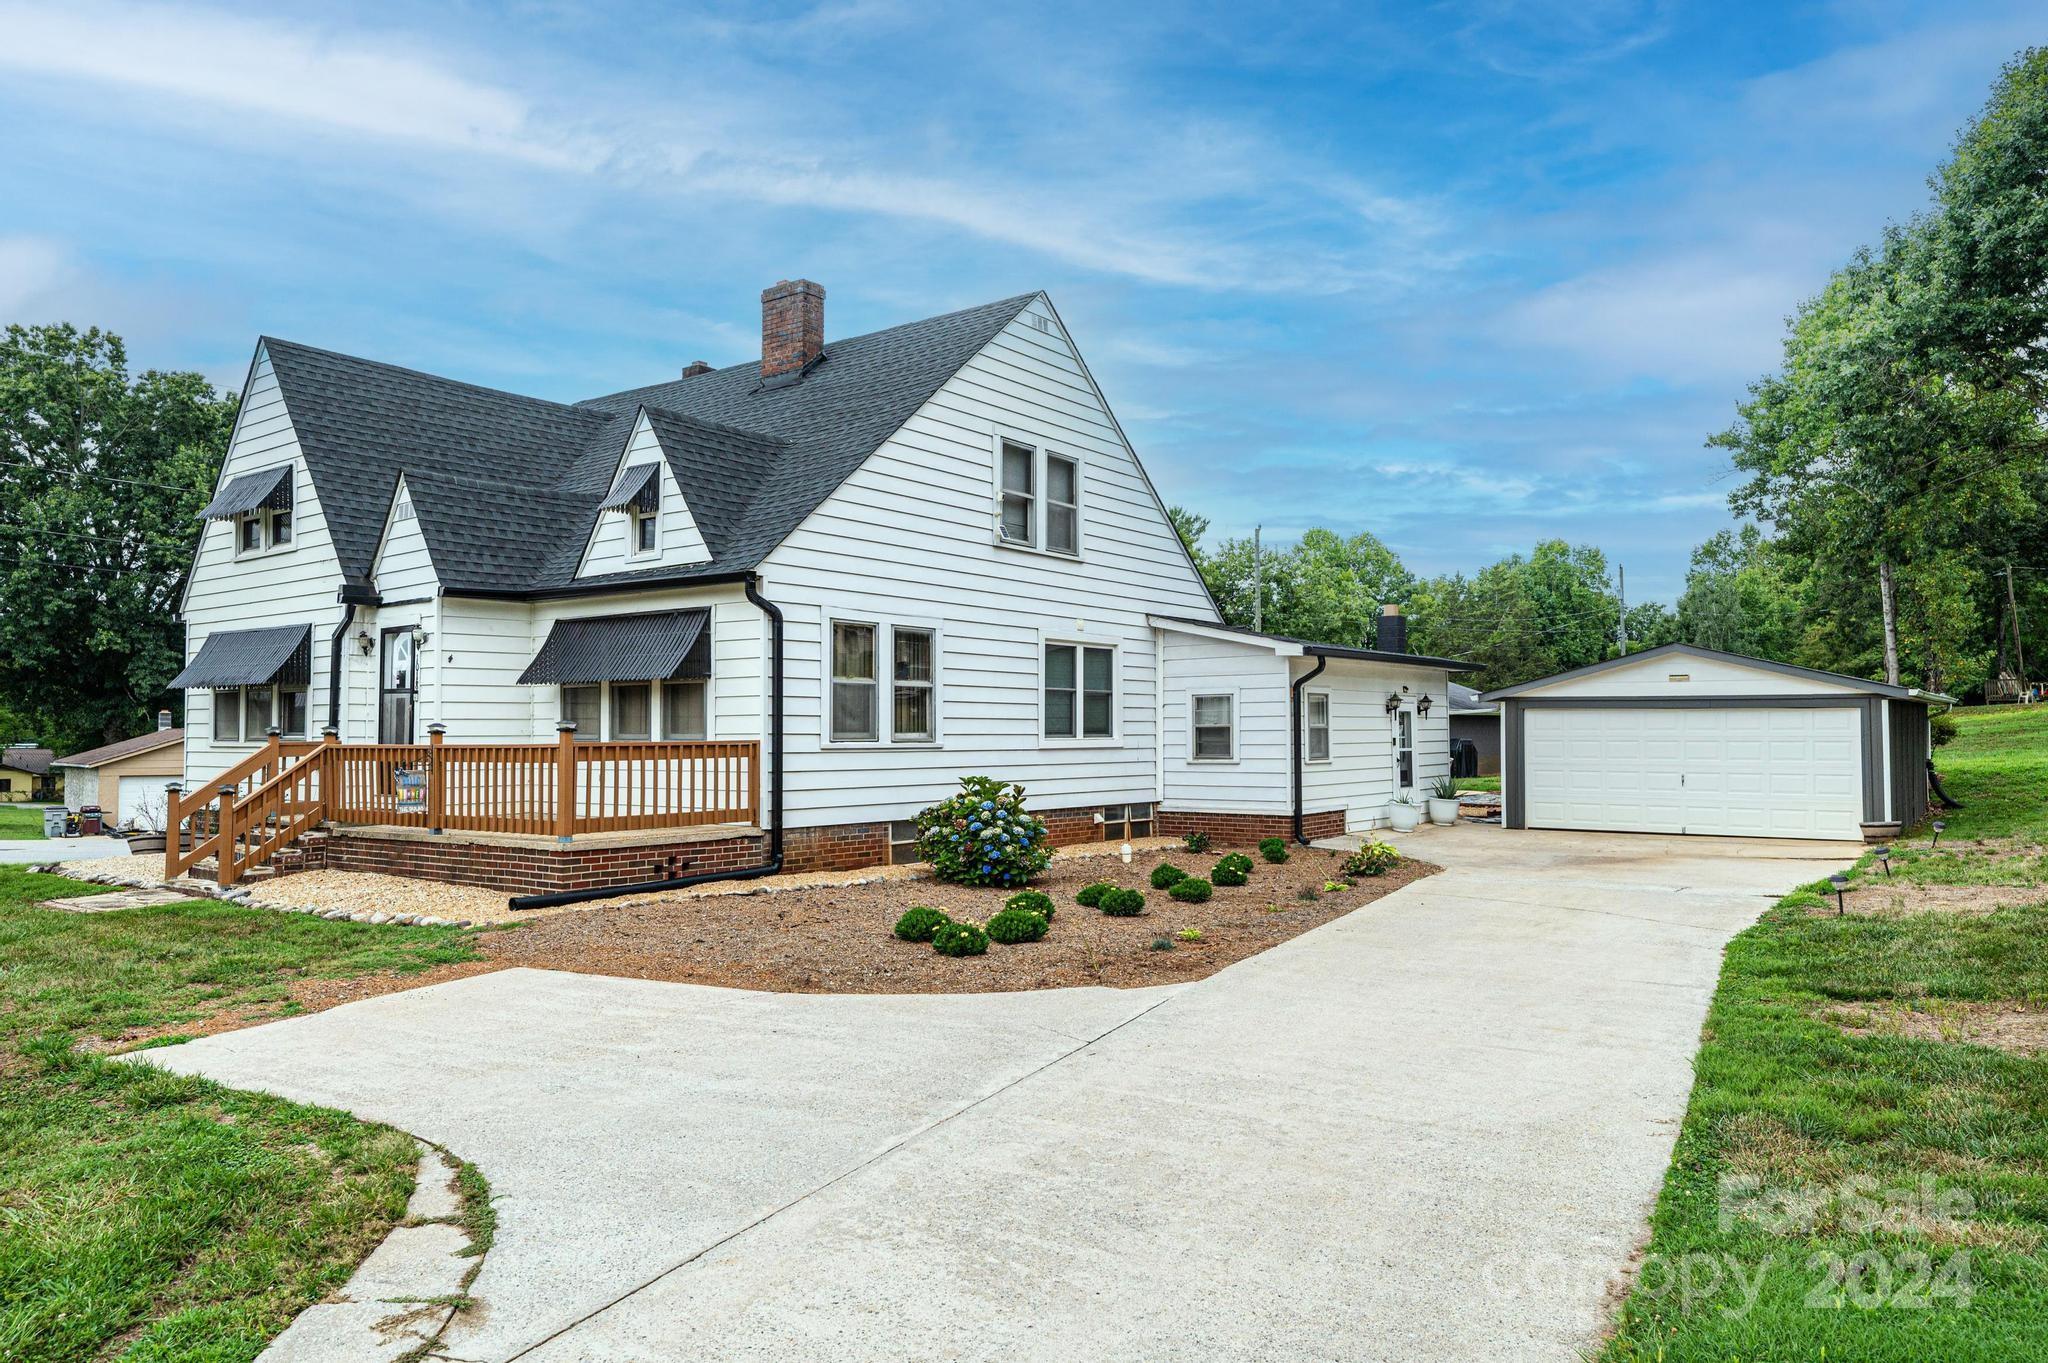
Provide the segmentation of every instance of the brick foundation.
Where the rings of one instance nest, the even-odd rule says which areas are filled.
[[[1207,833],[1213,842],[1220,845],[1249,846],[1269,837],[1293,838],[1292,815],[1273,815],[1162,810],[1157,815],[1157,832],[1177,838],[1196,831]],[[1304,813],[1303,831],[1310,840],[1338,837],[1345,832],[1346,810],[1337,809]]]
[[[760,834],[691,841],[557,847],[464,841],[456,834],[430,840],[393,838],[375,833],[337,830],[310,849],[298,869],[326,869],[394,875],[501,890],[509,894],[544,894],[596,888],[662,878],[741,869],[759,864],[766,854],[764,838]]]

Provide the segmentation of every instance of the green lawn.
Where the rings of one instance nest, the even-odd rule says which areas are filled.
[[[1952,1363],[2048,1357],[2048,1059],[1942,1039],[1897,1024],[2048,1007],[2048,888],[2042,888],[2037,842],[2048,832],[2048,709],[1961,712],[1962,736],[1936,753],[1937,768],[1964,809],[1948,812],[1939,853],[1925,827],[1897,841],[1894,871],[1923,883],[2017,884],[1994,913],[1835,918],[1822,885],[1788,896],[1730,945],[1697,1060],[1695,1087],[1653,1222],[1648,1261],[1602,1358],[1606,1361]],[[1867,856],[1856,876],[1883,877]]]
[[[11,839],[43,839],[43,810],[41,806],[11,804],[0,804],[0,840]]]
[[[101,888],[0,866],[0,1359],[28,1363],[81,1359],[213,1363],[252,1359],[297,1311],[338,1287],[403,1212],[417,1155],[412,1138],[347,1116],[105,1059],[91,1052],[140,1031],[198,1019],[225,1005],[265,1004],[290,1011],[285,987],[294,979],[417,970],[474,956],[464,935],[453,929],[372,927],[200,901],[90,916],[37,908],[37,901]]]
[[[1490,792],[1498,793],[1500,788],[1500,777],[1496,775],[1458,778],[1456,782],[1457,789],[1461,791]]]

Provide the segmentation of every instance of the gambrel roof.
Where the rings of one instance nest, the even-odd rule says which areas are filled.
[[[757,360],[568,405],[504,392],[272,338],[262,341],[314,483],[345,579],[366,584],[399,476],[403,474],[441,585],[456,593],[518,595],[721,577],[753,568],[1037,296],[1026,295],[830,343],[799,382],[764,387]],[[712,555],[708,562],[576,578],[576,569],[634,428],[645,413]]]

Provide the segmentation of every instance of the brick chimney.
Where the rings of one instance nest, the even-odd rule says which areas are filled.
[[[681,378],[689,378],[712,372],[713,367],[707,362],[700,360],[694,360],[681,370]]]
[[[167,709],[162,709],[157,712],[157,728],[160,732],[170,729],[172,725],[172,713]]]
[[[762,292],[762,348],[761,375],[764,382],[792,382],[823,353],[823,320],[825,289],[815,282],[800,279],[780,281]]]
[[[1386,604],[1381,607],[1381,617],[1378,625],[1376,647],[1380,652],[1399,653],[1408,653],[1406,622],[1399,604]]]

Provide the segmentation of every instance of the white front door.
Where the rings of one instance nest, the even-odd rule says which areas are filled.
[[[1415,716],[1412,710],[1403,707],[1395,713],[1393,737],[1397,794],[1411,790],[1415,783]]]
[[[1862,763],[1859,711],[1851,706],[1807,708],[1531,708],[1525,714],[1523,796],[1528,827],[1860,840],[1862,813]]]

